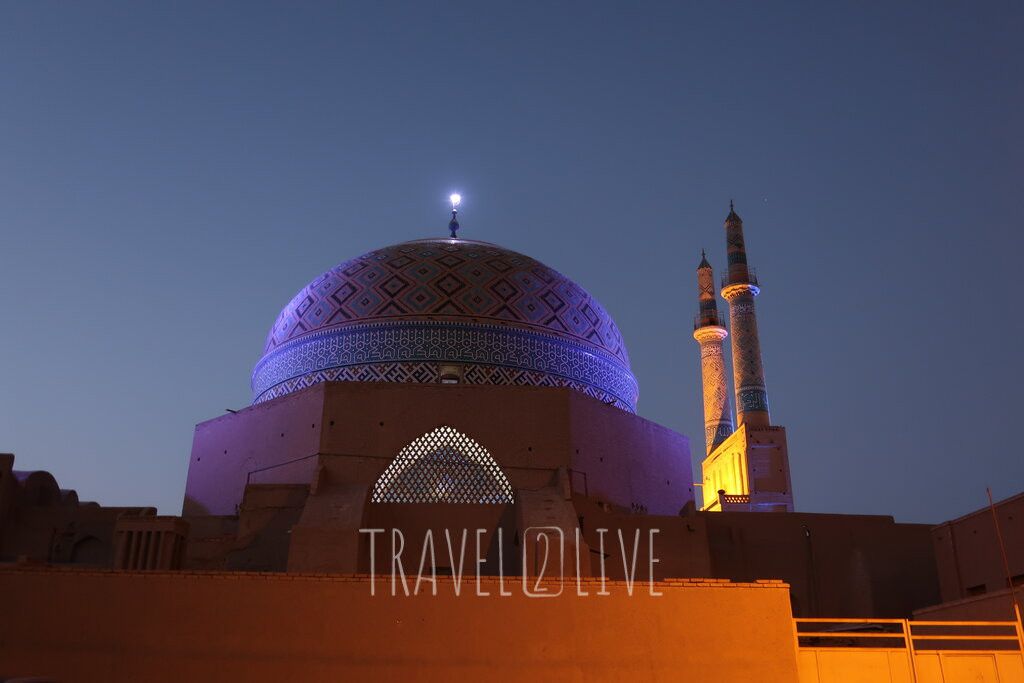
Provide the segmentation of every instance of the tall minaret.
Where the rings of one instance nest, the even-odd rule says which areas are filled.
[[[730,324],[732,335],[732,358],[736,399],[737,425],[770,426],[769,410],[759,341],[754,299],[760,291],[754,272],[748,267],[744,242],[742,220],[735,212],[730,200],[730,211],[724,223],[727,243],[728,271],[723,281],[722,296],[729,302]]]
[[[733,429],[722,342],[728,333],[721,323],[716,300],[713,271],[702,251],[702,259],[697,269],[699,312],[694,322],[694,337],[700,346],[704,407],[706,451],[708,455],[733,433]]]

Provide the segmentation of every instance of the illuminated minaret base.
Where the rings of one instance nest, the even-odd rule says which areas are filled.
[[[712,448],[702,465],[705,510],[732,511],[793,511],[793,502],[785,428],[771,424],[758,331],[754,299],[760,291],[755,274],[747,264],[742,221],[730,204],[730,211],[725,222],[728,268],[722,284],[722,296],[729,304],[732,361],[737,423],[736,431]],[[705,403],[707,407],[707,379],[705,375]]]
[[[694,322],[694,337],[700,346],[704,409],[706,451],[708,455],[732,434],[733,427],[723,349],[723,341],[728,334],[721,323],[717,306],[712,268],[702,252],[702,259],[697,270],[699,305],[699,312]]]

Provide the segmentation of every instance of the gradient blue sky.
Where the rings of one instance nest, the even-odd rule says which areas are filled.
[[[33,2],[0,6],[0,450],[15,452],[19,469],[46,468],[86,499],[180,511],[193,424],[249,403],[249,374],[277,312],[307,281],[336,263],[384,244],[445,233],[447,193],[464,193],[463,236],[499,243],[538,258],[583,284],[617,318],[640,383],[640,414],[690,435],[698,458],[703,450],[698,351],[690,330],[696,306],[694,272],[703,246],[718,269],[724,264],[723,220],[731,196],[745,221],[749,256],[760,275],[759,319],[773,419],[788,427],[796,503],[804,511],[894,514],[899,520],[937,522],[984,505],[986,484],[999,498],[1024,490],[1024,459],[1018,430],[1024,381],[1020,260],[1023,242],[1024,5],[1017,3],[465,3]]]

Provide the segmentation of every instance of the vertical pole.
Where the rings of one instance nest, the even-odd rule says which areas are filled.
[[[918,674],[916,664],[916,655],[911,624],[908,619],[903,619],[902,624],[905,647],[905,651],[907,652],[909,661],[911,674],[913,683],[917,683],[918,679]]]
[[[1022,623],[1021,612],[1019,607],[1016,603],[1014,606],[1015,618],[1015,624],[1014,622],[1015,629],[1018,639],[1019,653],[1022,659],[1022,663],[1024,663],[1024,626]]]
[[[793,637],[793,641],[797,667],[799,671],[800,665],[800,660],[801,656],[800,651],[798,622],[796,616],[792,612],[792,602],[790,603],[791,617],[791,621]],[[812,652],[815,658],[815,674],[820,677],[820,672],[818,671],[817,656],[817,652],[813,651]]]
[[[956,542],[954,525],[949,522],[944,523],[948,527],[950,538],[950,543],[953,556],[953,560],[957,578],[957,599],[961,599],[965,597],[964,585]]]
[[[988,486],[986,490],[988,498],[1002,560],[1013,607],[1015,615],[1017,612],[1018,605],[1016,598],[1015,588],[1013,584],[999,523],[990,488]]]

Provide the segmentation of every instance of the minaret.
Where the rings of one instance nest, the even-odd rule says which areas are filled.
[[[730,211],[724,223],[727,243],[728,271],[723,279],[722,296],[729,304],[730,326],[732,333],[732,357],[738,426],[746,424],[754,427],[770,425],[769,410],[758,333],[754,301],[760,290],[753,269],[748,267],[743,236],[743,224],[730,202]]]
[[[733,433],[733,428],[723,350],[723,341],[728,334],[721,322],[717,306],[712,268],[702,250],[702,259],[697,269],[699,312],[694,321],[694,337],[700,346],[703,389],[706,450],[708,455]]]
[[[739,511],[784,512],[793,510],[793,499],[785,427],[771,425],[764,379],[754,302],[759,290],[755,274],[747,265],[742,222],[730,201],[730,211],[725,221],[729,270],[723,278],[721,294],[729,303],[732,360],[737,413],[736,428],[728,437],[710,449],[702,464],[703,511]],[[704,260],[697,272],[701,293],[701,311],[694,337],[701,341],[704,373],[706,419],[710,425],[708,389],[716,382],[725,385],[724,372],[719,369],[719,379],[710,382],[704,342],[698,335],[721,329],[718,345],[718,362],[721,366],[721,342],[726,330],[710,325],[713,316],[717,320],[711,281],[711,268]],[[728,415],[726,399],[724,413]]]

